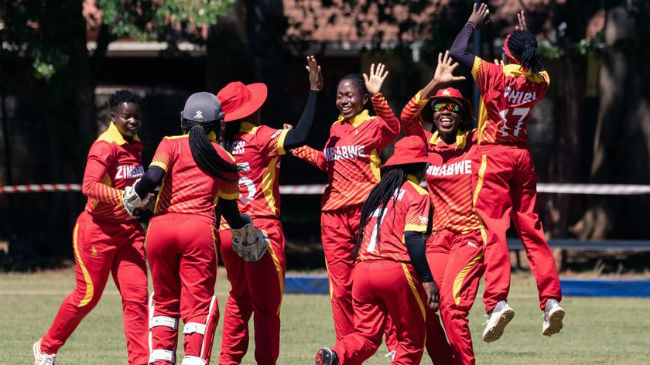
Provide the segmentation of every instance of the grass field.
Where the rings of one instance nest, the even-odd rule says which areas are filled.
[[[650,364],[650,299],[617,299],[565,298],[563,303],[567,313],[565,328],[560,335],[549,338],[541,336],[541,313],[537,307],[536,289],[532,280],[526,273],[514,276],[510,303],[518,313],[501,340],[491,344],[483,343],[480,339],[484,318],[482,304],[477,302],[471,314],[470,324],[474,338],[478,364],[543,364],[556,365],[579,364]],[[35,274],[0,274],[0,364],[32,364],[31,344],[47,330],[61,301],[72,288],[74,282],[72,270]],[[57,365],[83,364],[126,364],[126,352],[122,329],[120,297],[111,282],[97,307],[82,323],[57,356]],[[282,310],[282,338],[279,364],[313,364],[314,353],[320,346],[333,344],[333,331],[328,296],[286,295]],[[219,271],[217,290],[222,310],[229,286],[224,271]],[[383,356],[387,351],[382,347],[377,355],[365,364],[389,364]],[[212,363],[217,364],[220,340],[220,329],[216,337]],[[255,364],[251,348],[243,363]],[[431,363],[425,353],[423,364]]]

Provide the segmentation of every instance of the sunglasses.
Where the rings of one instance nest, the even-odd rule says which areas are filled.
[[[436,103],[433,107],[434,112],[438,112],[438,111],[446,109],[446,110],[454,112],[460,112],[460,107],[458,104],[452,103]]]

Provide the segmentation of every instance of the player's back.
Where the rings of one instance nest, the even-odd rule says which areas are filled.
[[[152,161],[152,166],[159,166],[166,171],[156,205],[155,214],[174,213],[198,214],[214,219],[214,207],[217,197],[221,196],[230,199],[234,199],[238,197],[236,173],[223,173],[230,181],[223,180],[212,177],[201,170],[195,162],[190,148],[188,135],[165,137],[161,142]],[[219,155],[225,160],[234,163],[234,159],[220,146],[212,138],[211,143]]]
[[[471,71],[481,95],[481,100],[479,112],[479,144],[525,144],[527,139],[526,124],[536,104],[543,98],[550,84],[550,78],[546,71],[534,73],[526,70],[518,64],[499,65],[475,57],[475,63]]]
[[[288,130],[283,129],[277,130],[265,125],[256,126],[250,123],[242,122],[240,131],[225,143],[226,149],[234,158],[239,170],[239,189],[241,194],[238,203],[240,211],[249,215],[254,218],[279,218],[280,212],[279,176],[281,156],[285,153],[284,148],[284,143]]]
[[[376,209],[369,218],[365,226],[363,239],[360,246],[358,258],[359,261],[384,260],[403,262],[411,262],[404,240],[404,232],[411,231],[424,233],[427,227],[430,207],[430,201],[428,192],[420,187],[416,178],[410,175],[408,180],[404,182],[400,188],[396,190],[393,197],[387,204],[379,228],[377,222],[381,211],[380,207]]]

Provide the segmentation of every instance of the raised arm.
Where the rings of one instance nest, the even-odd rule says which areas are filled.
[[[474,31],[480,28],[489,21],[489,11],[487,5],[483,3],[473,5],[473,10],[466,24],[457,35],[450,49],[451,57],[456,61],[471,69],[474,63],[475,55],[468,51],[468,47],[469,41]]]
[[[380,92],[382,85],[389,73],[385,68],[385,64],[379,63],[375,68],[375,64],[371,64],[369,75],[363,73],[366,88],[371,96],[371,101],[377,115],[383,122],[379,134],[380,141],[379,145],[383,147],[393,142],[399,133],[400,129],[400,122],[391,109],[382,93]]]
[[[449,55],[449,50],[445,54],[439,53],[438,58],[438,62],[433,77],[428,84],[415,95],[407,104],[402,111],[401,116],[402,128],[405,135],[416,135],[422,137],[426,141],[426,137],[424,129],[422,125],[421,111],[427,103],[430,98],[435,95],[438,90],[443,88],[454,82],[465,80],[465,76],[454,76],[453,72],[458,67],[458,63],[453,63]]]
[[[308,56],[306,69],[309,73],[309,77],[310,89],[306,104],[302,114],[295,128],[289,131],[284,142],[284,149],[287,150],[302,146],[306,143],[308,137],[313,123],[316,107],[318,94],[323,85],[323,80],[321,72],[321,67],[317,63],[314,56]]]

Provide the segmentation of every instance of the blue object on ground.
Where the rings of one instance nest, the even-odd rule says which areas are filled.
[[[607,297],[650,297],[650,279],[620,279],[598,278],[561,278],[561,284],[563,295],[568,296]],[[292,294],[325,295],[329,294],[329,283],[326,275],[288,275],[285,281],[284,294]]]

